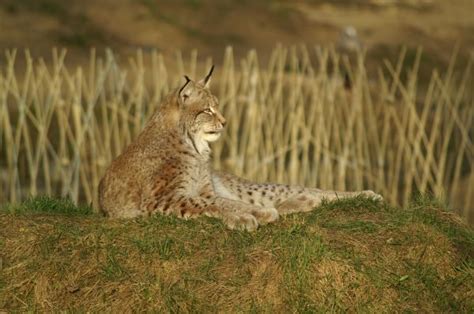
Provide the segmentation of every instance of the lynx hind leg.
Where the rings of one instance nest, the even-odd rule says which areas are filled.
[[[360,195],[364,195],[368,197],[372,198],[376,200],[383,200],[382,196],[374,192],[369,190],[357,192],[346,192],[328,191],[314,190],[307,194],[305,193],[298,195],[294,196],[278,204],[277,208],[278,212],[282,215],[298,212],[307,212],[312,210],[316,207],[320,205],[323,200],[334,200],[353,197]]]
[[[383,196],[374,192],[375,191],[369,190],[365,190],[363,191],[358,193],[358,194],[362,194],[366,196],[375,200],[381,201],[383,200]]]
[[[312,189],[310,190],[311,194],[330,201],[340,199],[354,197],[361,195],[378,200],[383,200],[383,197],[381,195],[374,192],[370,190],[359,191],[355,192],[339,191],[328,191],[330,190],[325,191],[325,190]]]

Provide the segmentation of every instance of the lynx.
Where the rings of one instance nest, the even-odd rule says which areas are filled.
[[[113,218],[130,218],[140,216],[149,216],[156,213],[168,215],[172,214],[185,218],[190,218],[205,215],[220,218],[229,228],[253,231],[260,225],[276,221],[282,215],[297,212],[305,212],[313,210],[324,199],[329,200],[361,194],[381,199],[381,196],[371,191],[353,192],[339,192],[279,184],[260,184],[251,182],[233,175],[213,170],[209,163],[211,150],[209,144],[219,139],[227,121],[220,112],[218,100],[210,91],[209,86],[213,68],[202,80],[196,82],[185,76],[186,81],[182,87],[171,92],[164,100],[135,140],[111,163],[99,185],[99,200],[101,211],[106,215]]]

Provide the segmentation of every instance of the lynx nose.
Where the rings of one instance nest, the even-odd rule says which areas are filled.
[[[222,126],[223,127],[225,126],[227,122],[226,123],[226,119],[223,116],[223,115],[218,112],[216,114],[217,119],[220,123]]]

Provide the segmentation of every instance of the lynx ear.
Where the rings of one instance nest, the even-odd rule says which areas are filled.
[[[192,81],[189,77],[185,75],[184,77],[186,81],[182,87],[180,89],[178,93],[179,102],[182,104],[184,104],[189,97],[191,96],[192,90]],[[191,85],[190,83],[191,81]]]
[[[204,85],[205,88],[209,88],[210,83],[211,79],[210,81],[214,68],[214,65],[212,65],[210,70],[208,74],[204,78],[199,81],[200,84]]]

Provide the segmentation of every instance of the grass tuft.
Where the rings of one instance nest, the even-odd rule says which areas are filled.
[[[71,199],[67,198],[56,198],[48,196],[38,196],[36,197],[31,197],[20,203],[16,204],[9,204],[3,205],[0,209],[1,209],[14,214],[29,213],[40,213],[57,214],[80,215],[89,215],[93,214],[93,209],[91,206],[83,205],[75,205]]]

